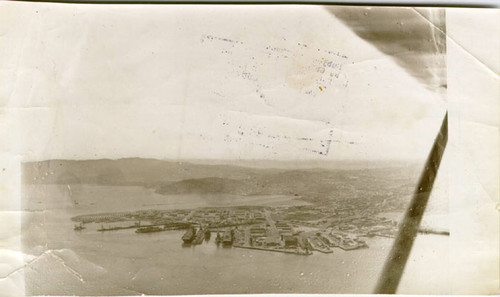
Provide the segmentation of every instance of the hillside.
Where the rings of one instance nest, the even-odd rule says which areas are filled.
[[[174,182],[161,183],[155,187],[158,193],[170,195],[175,194],[190,194],[219,193],[239,195],[291,195],[301,197],[312,202],[324,200],[324,198],[343,198],[348,199],[377,197],[384,198],[399,197],[409,195],[413,191],[417,176],[415,170],[396,168],[386,169],[352,170],[325,170],[319,169],[297,170],[275,173],[265,173],[261,175],[253,175],[242,179],[226,178],[211,178],[190,179]]]

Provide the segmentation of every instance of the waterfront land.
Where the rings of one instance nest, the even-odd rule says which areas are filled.
[[[100,226],[96,230],[102,232],[126,229],[136,229],[136,233],[150,233],[166,231],[187,229],[182,239],[184,244],[201,244],[204,237],[207,242],[211,233],[218,233],[214,244],[235,247],[296,254],[301,255],[310,255],[314,251],[325,253],[332,253],[334,248],[339,248],[347,251],[369,247],[363,238],[376,236],[393,238],[396,234],[398,225],[396,221],[379,216],[374,213],[361,215],[355,208],[347,208],[343,206],[291,206],[271,207],[249,206],[227,207],[208,207],[189,210],[184,209],[176,210],[145,210],[129,212],[95,214],[75,216],[71,219],[79,224],[74,227],[75,231],[84,232],[84,225]],[[447,235],[447,231],[439,231],[423,228],[420,232]]]
[[[415,166],[377,165],[367,165],[361,169],[351,164],[345,168],[332,163],[329,168],[290,168],[246,167],[229,164],[215,165],[140,159],[78,161],[56,160],[24,164],[24,182],[31,184],[46,184],[67,185],[66,196],[75,197],[73,191],[81,184],[87,184],[143,187],[168,200],[170,196],[194,195],[209,197],[210,205],[217,205],[227,197],[239,197],[236,204],[233,199],[224,206],[214,206],[185,209],[162,209],[163,203],[150,204],[151,208],[132,211],[83,214],[71,217],[76,224],[73,229],[78,232],[93,230],[101,232],[135,229],[135,233],[152,233],[175,230],[185,230],[193,235],[191,240],[183,240],[183,244],[201,244],[203,234],[218,233],[215,242],[234,247],[308,255],[313,252],[332,253],[336,247],[347,251],[367,247],[366,237],[393,237],[397,234],[398,221],[382,216],[384,212],[402,213],[411,195],[417,171]],[[92,202],[73,199],[75,208],[86,205],[94,206]],[[422,229],[424,233],[448,234],[441,230]],[[121,197],[112,202],[119,207]],[[267,203],[277,197],[277,204]]]
[[[308,255],[313,251],[331,253],[334,247],[349,250],[368,247],[362,237],[384,236],[389,237],[394,236],[396,229],[396,222],[379,217],[367,218],[361,218],[354,215],[339,218],[335,216],[337,210],[311,206],[279,207],[240,206],[240,207],[215,208],[211,207],[191,210],[150,210],[131,212],[84,215],[73,217],[72,220],[81,224],[74,227],[75,231],[84,232],[80,225],[91,225],[98,226],[97,231],[103,232],[135,228],[137,233],[149,233],[180,229],[186,229],[195,235],[196,229],[218,234],[217,238],[224,236],[230,236],[230,240],[224,240],[224,246],[232,246],[240,248],[248,248]],[[313,213],[320,215],[313,219],[304,219],[304,215]],[[183,244],[190,243],[197,244],[190,241]]]

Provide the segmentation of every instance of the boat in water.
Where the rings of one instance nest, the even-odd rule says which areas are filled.
[[[196,235],[196,229],[194,227],[190,227],[184,234],[182,237],[182,239],[184,242],[185,243],[191,243],[194,239]]]

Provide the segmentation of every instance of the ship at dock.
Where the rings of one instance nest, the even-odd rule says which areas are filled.
[[[109,231],[113,231],[125,229],[130,228],[128,227],[104,227],[104,225],[101,225],[101,228],[100,228],[96,230],[100,232]]]
[[[233,230],[227,230],[229,231],[225,231],[223,236],[222,237],[222,242],[223,246],[231,246],[233,243]]]
[[[196,229],[194,227],[190,227],[184,234],[182,237],[183,242],[187,244],[192,242],[194,239],[196,235]]]
[[[202,228],[200,228],[196,233],[194,240],[191,242],[194,244],[201,244],[203,242],[204,238],[205,230]]]
[[[135,233],[149,233],[165,231],[163,228],[156,226],[149,226],[147,227],[143,227],[136,229]]]
[[[173,223],[168,223],[164,224],[163,230],[179,230],[186,229],[190,228],[191,225],[189,223],[179,222],[171,222]]]

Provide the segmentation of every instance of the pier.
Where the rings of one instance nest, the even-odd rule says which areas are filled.
[[[303,255],[312,255],[312,252],[308,251],[305,251],[301,252],[297,250],[298,251],[279,249],[263,247],[248,246],[240,245],[233,245],[233,247],[238,248],[250,249],[257,250],[268,251],[286,253],[290,254]]]

